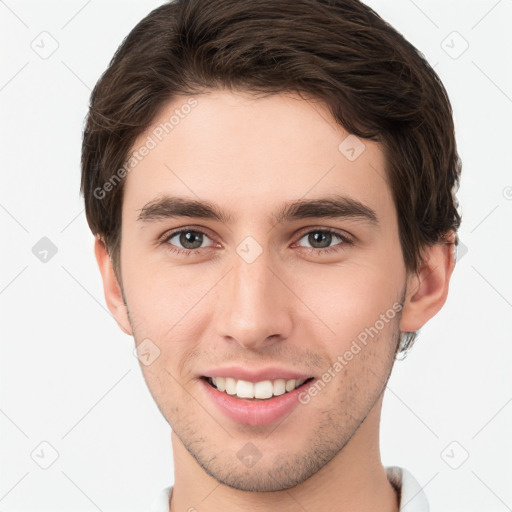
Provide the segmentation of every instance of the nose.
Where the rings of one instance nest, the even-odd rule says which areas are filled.
[[[235,253],[233,260],[233,266],[221,285],[217,293],[217,313],[216,318],[217,332],[226,342],[237,343],[247,349],[256,351],[280,342],[289,337],[292,327],[292,321],[293,295],[288,286],[283,283],[283,279],[272,263],[271,259],[264,251],[255,261],[248,263]]]

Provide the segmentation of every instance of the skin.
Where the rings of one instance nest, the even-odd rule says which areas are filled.
[[[400,331],[416,331],[440,310],[446,299],[454,261],[450,245],[438,244],[424,249],[424,263],[417,273],[406,272],[400,245],[396,211],[385,175],[385,158],[378,144],[364,140],[365,151],[351,162],[337,148],[349,134],[337,124],[323,104],[288,93],[257,98],[246,93],[215,90],[195,97],[198,105],[127,175],[122,210],[121,276],[118,282],[104,244],[97,237],[95,251],[104,284],[106,302],[122,330],[135,338],[137,345],[148,337],[161,353],[149,366],[141,365],[146,382],[161,412],[172,427],[175,479],[171,511],[271,511],[398,510],[397,498],[384,472],[379,453],[379,424],[383,393],[393,365]],[[350,346],[352,341],[398,301],[404,307],[307,405],[299,405],[279,425],[245,426],[226,418],[205,395],[200,378],[207,369],[232,363],[254,368],[273,365],[304,372],[318,379]],[[271,218],[288,200],[324,198],[335,193],[357,200],[376,212],[377,224],[358,218],[317,218],[275,223]],[[210,201],[232,214],[231,223],[199,218],[167,218],[145,223],[136,220],[143,207],[163,194]],[[179,234],[162,242],[161,237],[177,227],[200,231],[201,252],[186,255],[170,252],[169,246],[191,251]],[[182,97],[169,102],[133,147],[138,148],[157,126],[188,100]],[[247,263],[235,250],[248,235],[257,241],[263,251],[253,263]],[[263,455],[251,468],[241,463],[236,453],[250,441]],[[328,227],[353,238],[352,245],[334,236],[330,242],[316,242],[311,234]],[[328,254],[319,251],[336,247]]]

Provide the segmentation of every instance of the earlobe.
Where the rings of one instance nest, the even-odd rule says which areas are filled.
[[[449,287],[449,283],[455,264],[455,253],[454,234],[442,241],[424,249],[423,254],[423,264],[417,272],[408,276],[407,289],[400,326],[401,332],[412,332],[418,330],[442,308],[446,301]]]
[[[133,336],[132,330],[128,315],[127,307],[125,304],[121,288],[114,271],[111,260],[103,240],[98,236],[95,237],[94,250],[96,258],[102,278],[103,282],[105,300],[110,311],[121,329],[128,335]]]

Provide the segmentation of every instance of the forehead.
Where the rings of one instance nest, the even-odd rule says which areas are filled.
[[[177,97],[162,108],[151,125],[136,141],[131,151],[139,153],[126,177],[123,211],[135,221],[137,212],[147,203],[163,194],[208,200],[218,204],[230,205],[230,211],[236,210],[236,217],[279,208],[283,202],[307,198],[311,199],[337,194],[359,201],[386,216],[394,213],[391,195],[386,179],[384,154],[377,143],[359,139],[345,131],[334,119],[325,105],[319,101],[307,100],[293,94],[279,94],[261,97],[239,92],[213,91],[192,97]]]

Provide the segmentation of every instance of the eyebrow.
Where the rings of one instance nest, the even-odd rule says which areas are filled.
[[[365,221],[371,224],[378,225],[378,218],[376,212],[368,206],[353,198],[337,195],[333,195],[328,197],[308,200],[304,199],[295,200],[284,204],[278,212],[271,217],[276,223],[287,222],[312,218],[347,218]],[[231,213],[208,201],[166,195],[149,202],[141,209],[136,222],[147,223],[172,218],[183,217],[207,219],[218,221],[225,224],[233,223],[234,217]]]

